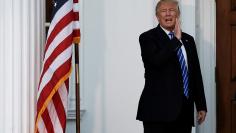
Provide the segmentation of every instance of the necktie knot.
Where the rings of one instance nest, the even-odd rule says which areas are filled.
[[[168,34],[170,39],[173,39],[174,37],[174,32],[169,32],[169,34]]]

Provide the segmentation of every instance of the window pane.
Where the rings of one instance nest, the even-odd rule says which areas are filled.
[[[53,0],[46,0],[46,22],[50,22],[51,20],[51,15],[53,7]]]

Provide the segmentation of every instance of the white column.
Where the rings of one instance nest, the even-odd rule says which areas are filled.
[[[14,87],[11,81],[13,80],[13,70],[12,72],[13,67],[13,63],[12,59],[13,57],[12,52],[8,52],[8,51],[12,51],[13,47],[13,40],[12,33],[13,27],[8,25],[12,25],[13,17],[12,19],[11,13],[12,15],[12,10],[8,10],[10,7],[11,9],[12,1],[13,0],[11,0],[3,2],[3,14],[4,12],[3,19],[3,30],[4,32],[2,38],[3,36],[3,44],[5,44],[3,47],[3,56],[4,54],[3,63],[3,72],[1,76],[5,76],[3,78],[3,88],[1,89],[4,89],[3,94],[3,99],[4,105],[2,109],[4,117],[3,115],[4,122],[3,124],[4,126],[3,131],[6,132],[10,132],[12,129],[13,125],[12,121],[13,117],[13,97],[12,95],[13,91],[13,87]]]
[[[202,70],[203,79],[205,88],[205,92],[208,110],[207,117],[205,122],[203,125],[197,126],[197,133],[216,133],[216,97],[215,76],[216,55],[215,54],[216,44],[215,31],[216,33],[215,25],[216,21],[215,16],[215,0],[198,0],[200,1],[196,1],[197,8],[196,15],[196,34],[197,40],[196,38],[198,50],[200,62]]]
[[[4,80],[5,78],[3,77],[4,69],[3,71],[4,65],[3,66],[4,62],[4,57],[3,57],[4,55],[3,50],[4,52],[4,47],[3,42],[4,42],[2,38],[3,38],[4,32],[3,30],[0,30],[0,65],[1,63],[0,68],[0,93],[1,91],[0,96],[0,106],[2,106],[1,108],[3,109],[3,106],[2,105],[4,105],[4,95],[5,91],[4,86]],[[2,6],[6,3],[2,2],[1,1],[0,8],[0,29],[3,29],[4,25],[3,19],[4,21],[4,16],[2,14],[4,9],[2,8],[5,6]],[[0,130],[1,128],[3,132],[4,130],[4,121],[3,123],[4,115],[4,111],[5,110],[1,110],[0,115]]]
[[[39,71],[41,44],[42,26],[40,17],[41,13],[40,2],[38,1],[24,0],[2,0],[0,7],[0,65],[0,73],[1,71],[0,79],[1,89],[0,98],[0,104],[1,108],[0,113],[0,126],[1,132],[6,133],[32,133],[34,128],[35,106],[35,97],[39,76]]]

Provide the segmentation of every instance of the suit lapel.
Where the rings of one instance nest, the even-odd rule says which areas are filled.
[[[159,39],[157,40],[162,43],[158,43],[162,45],[160,46],[163,47],[170,41],[169,37],[165,32],[164,30],[163,32],[163,30],[160,26],[159,24],[155,29],[156,39]]]
[[[185,37],[184,35],[181,40],[182,40],[182,42],[184,46],[186,51],[186,54],[187,54],[187,59],[189,60],[187,61],[188,62],[188,66],[190,66],[190,63],[191,61],[190,60],[191,60],[191,44],[190,44],[191,43],[190,40]],[[183,34],[182,34],[183,35]]]
[[[158,25],[155,29],[155,31],[156,37],[154,38],[159,39],[157,40],[162,43],[158,43],[162,45],[159,47],[164,47],[164,46],[169,44],[166,44],[170,41],[169,37],[163,30],[160,26],[160,24],[158,24]],[[187,57],[190,57],[191,56],[190,52],[191,53],[190,43],[191,43],[189,39],[183,34],[182,33],[182,38],[181,40],[186,50]]]
[[[191,43],[189,39],[187,39],[184,35],[181,40],[186,50],[187,54],[188,57],[190,54],[190,43]]]

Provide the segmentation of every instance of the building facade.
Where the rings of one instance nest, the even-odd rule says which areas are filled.
[[[138,101],[144,84],[143,67],[138,39],[139,35],[143,32],[157,25],[154,11],[156,0],[145,1],[141,0],[101,0],[97,1],[91,0],[80,1],[81,19],[81,31],[80,58],[80,67],[81,109],[82,114],[81,121],[81,133],[143,133],[142,123],[135,120]],[[45,1],[20,0],[2,0],[0,7],[0,69],[1,73],[0,80],[1,87],[0,100],[0,105],[2,108],[0,111],[0,128],[2,133],[32,133],[34,128],[35,108],[37,89],[43,53],[43,46],[45,39]],[[215,77],[216,55],[216,4],[214,0],[180,0],[182,27],[184,31],[194,36],[197,46],[203,77],[208,108],[207,119],[203,125],[193,128],[193,133],[216,133],[216,92]],[[75,132],[74,107],[74,91],[71,91],[70,102],[70,110],[67,127],[67,133]]]

